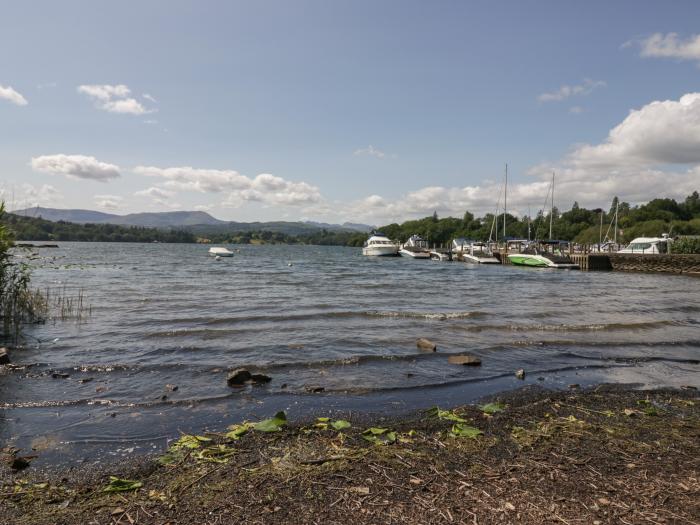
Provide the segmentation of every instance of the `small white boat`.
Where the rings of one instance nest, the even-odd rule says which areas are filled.
[[[493,254],[490,248],[486,243],[480,242],[471,242],[461,253],[462,259],[464,262],[478,264],[500,264],[500,262]]]
[[[373,232],[365,242],[363,247],[362,254],[366,256],[398,256],[399,245],[391,240],[384,234],[380,232]]]
[[[442,261],[451,261],[452,259],[451,254],[446,252],[431,250],[430,252],[430,256],[431,260]]]
[[[233,257],[234,253],[226,248],[222,247],[211,247],[209,250],[209,255],[216,257]]]
[[[399,251],[400,255],[418,259],[429,259],[431,256],[430,250],[427,242],[418,235],[412,235],[405,244],[404,243]]]

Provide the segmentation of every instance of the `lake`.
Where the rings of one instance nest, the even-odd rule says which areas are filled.
[[[176,244],[60,243],[60,248],[39,250],[32,281],[36,286],[72,297],[81,289],[91,312],[84,320],[57,320],[27,328],[25,348],[11,353],[13,363],[33,366],[0,372],[0,442],[38,450],[40,462],[101,461],[108,457],[161,450],[180,432],[198,432],[286,410],[291,420],[322,414],[397,414],[438,404],[446,406],[472,402],[484,396],[528,385],[556,388],[612,382],[654,387],[697,384],[700,354],[700,279],[690,276],[554,270],[388,258],[362,257],[360,248],[273,245],[232,247],[235,257],[217,261],[207,255],[208,246]],[[267,385],[233,389],[226,384],[227,371],[240,367],[271,376]],[[471,367],[449,364],[447,356],[458,352],[480,357],[483,366]],[[415,341],[422,336],[437,343],[437,353],[419,352]],[[525,380],[516,379],[514,371],[525,369]]]

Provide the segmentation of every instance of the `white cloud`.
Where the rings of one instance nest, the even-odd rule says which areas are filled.
[[[155,198],[165,199],[172,198],[175,194],[175,192],[156,187],[150,187],[146,189],[138,191],[133,194],[136,196],[141,196]]]
[[[681,60],[693,60],[700,61],[700,35],[693,35],[685,40],[680,40],[678,34],[672,32],[667,34],[656,33],[645,39],[638,42],[641,48],[640,55],[644,57],[674,58]]]
[[[569,109],[569,113],[574,114],[581,114],[585,111],[583,107],[579,106],[573,106]]]
[[[8,202],[8,207],[12,209],[20,209],[39,206],[51,207],[64,198],[61,192],[52,185],[45,184],[40,186],[24,183],[18,188],[13,187],[10,189],[0,189],[0,201]]]
[[[586,78],[581,84],[575,85],[563,85],[556,91],[548,93],[544,93],[538,96],[538,100],[542,102],[561,101],[574,96],[582,96],[587,95],[597,88],[606,86],[606,82],[602,81],[596,81]]]
[[[54,175],[63,175],[69,178],[78,179],[85,179],[105,182],[111,179],[120,177],[120,170],[118,166],[102,162],[91,156],[56,154],[36,157],[31,159],[31,165],[34,170]]]
[[[297,206],[310,204],[321,200],[321,196],[318,188],[304,182],[294,182],[269,174],[260,174],[254,178],[250,178],[232,170],[200,169],[191,167],[178,167],[164,168],[140,166],[132,170],[138,174],[166,179],[164,186],[172,190],[185,191],[195,191],[203,193],[227,193],[227,197],[224,202],[223,206],[238,206],[246,202],[258,202],[268,205]]]
[[[143,98],[150,101],[154,103],[157,103],[157,100],[151,95],[147,93],[142,94],[142,96]]]
[[[0,85],[0,99],[6,100],[16,105],[23,106],[29,104],[25,97],[18,92],[10,86],[6,86]]]
[[[558,162],[539,164],[526,171],[529,181],[508,184],[508,211],[525,214],[530,206],[533,212],[542,206],[548,191],[552,171],[556,172],[555,204],[562,209],[569,208],[574,201],[589,207],[606,207],[615,195],[630,203],[642,203],[657,197],[683,198],[700,187],[700,93],[689,93],[677,100],[655,101],[633,111],[611,131],[602,143],[580,145]],[[343,220],[358,220],[380,224],[430,215],[435,210],[441,216],[461,216],[466,209],[480,215],[495,210],[504,189],[498,183],[488,182],[483,184],[458,188],[435,186],[425,187],[391,199],[375,195],[347,204],[340,203],[316,208]]]
[[[387,157],[387,154],[383,151],[377,148],[370,144],[365,148],[355,150],[353,154],[356,156],[371,156],[379,159],[383,159]]]
[[[131,92],[128,86],[122,84],[116,85],[108,85],[82,85],[78,86],[77,91],[88,96],[94,102],[96,107],[109,112],[136,115],[141,115],[153,112],[153,110],[147,109],[141,102],[130,96]],[[153,98],[149,96],[149,101]]]
[[[93,196],[95,204],[98,208],[109,210],[115,210],[120,209],[123,203],[123,197],[114,195],[95,195]]]

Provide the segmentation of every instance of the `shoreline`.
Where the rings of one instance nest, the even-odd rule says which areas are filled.
[[[212,433],[184,448],[170,447],[173,462],[162,466],[155,457],[141,456],[125,462],[51,470],[29,468],[14,473],[5,464],[0,471],[0,521],[17,524],[70,523],[309,523],[320,519],[327,523],[344,523],[350,515],[357,523],[490,523],[494,522],[625,523],[653,522],[682,523],[700,519],[700,397],[697,390],[634,390],[628,386],[602,385],[582,391],[553,391],[530,387],[489,397],[496,405],[457,407],[436,415],[424,410],[398,417],[353,418],[349,428],[332,429],[333,420],[300,425],[291,420],[274,433],[249,429],[239,436]],[[127,491],[105,492],[110,475],[140,483]],[[374,427],[387,430],[374,434],[365,430]]]

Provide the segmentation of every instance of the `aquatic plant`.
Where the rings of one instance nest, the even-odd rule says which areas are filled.
[[[30,268],[28,262],[17,260],[12,252],[13,242],[13,234],[4,224],[0,223],[0,315],[2,330],[0,337],[1,341],[13,341],[18,339],[21,327],[24,323],[33,322],[41,318],[41,314],[45,309],[45,303],[42,295],[30,288]],[[5,212],[4,203],[0,203],[0,219]]]

